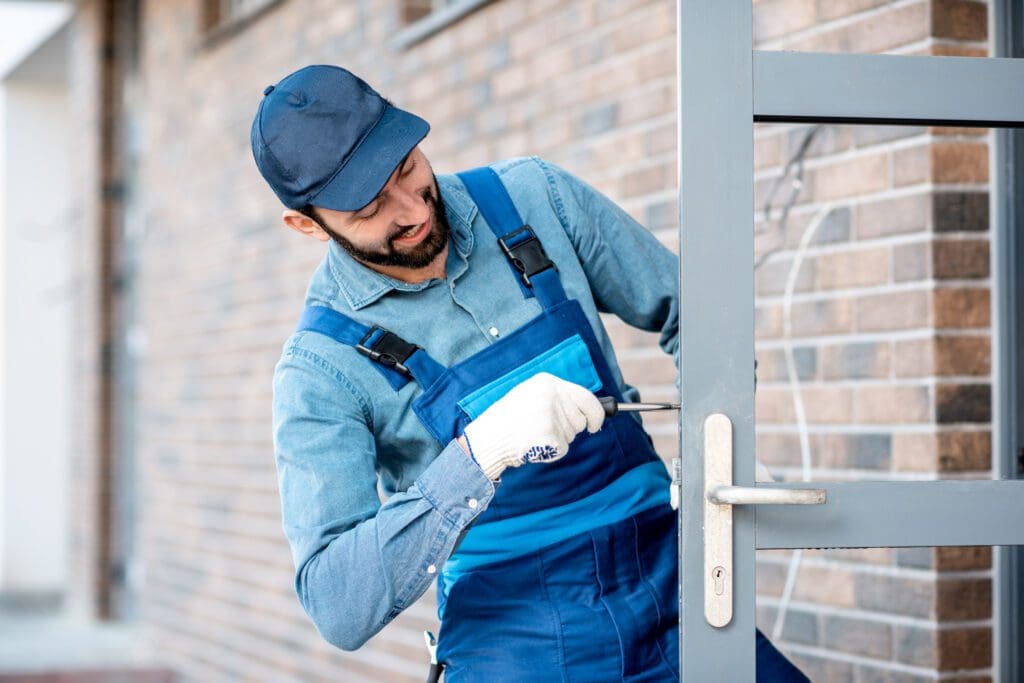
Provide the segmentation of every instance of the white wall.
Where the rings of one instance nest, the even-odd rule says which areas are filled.
[[[0,593],[61,592],[66,585],[69,543],[69,486],[71,346],[69,196],[68,104],[64,42],[67,37],[52,22],[43,26],[37,20],[33,45],[22,40],[20,61],[5,63],[0,49],[0,102]],[[7,27],[0,6],[0,44]]]

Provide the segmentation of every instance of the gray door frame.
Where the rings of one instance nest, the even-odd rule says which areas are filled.
[[[1024,60],[801,53],[764,53],[752,51],[752,3],[715,0],[679,0],[680,288],[681,455],[680,506],[680,671],[685,682],[754,680],[755,549],[760,548],[933,546],[940,545],[1024,545],[1024,525],[1005,524],[1006,519],[1024,519],[1024,481],[864,482],[814,485],[827,491],[828,503],[817,506],[732,506],[732,619],[722,627],[711,626],[705,616],[704,505],[704,422],[711,414],[724,414],[731,422],[733,483],[754,487],[754,391],[753,182],[753,121],[774,121],[1024,127],[1024,87]],[[778,484],[758,484],[757,489],[793,488]]]
[[[1024,213],[1019,206],[1019,198],[1024,197],[1024,130],[995,130],[992,158],[991,217],[993,227],[991,260],[995,290],[993,298],[994,319],[993,342],[994,376],[1001,378],[994,385],[994,430],[993,467],[997,477],[1019,480],[1024,474],[1024,365],[1020,357],[1024,342]],[[1005,546],[996,548],[994,592],[995,645],[994,664],[998,681],[1024,681],[1024,547]],[[1024,58],[1024,6],[1013,0],[997,0],[992,6],[989,29],[995,57]]]

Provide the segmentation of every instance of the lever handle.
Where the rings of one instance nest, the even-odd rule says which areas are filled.
[[[772,504],[779,505],[783,504],[812,505],[823,504],[827,502],[827,494],[826,489],[749,487],[726,485],[719,485],[707,491],[707,500],[717,505],[763,505]]]

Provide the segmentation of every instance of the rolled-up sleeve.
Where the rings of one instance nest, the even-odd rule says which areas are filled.
[[[359,388],[319,354],[293,344],[287,347],[274,372],[273,430],[284,530],[290,544],[296,571],[295,587],[301,603],[325,640],[348,651],[359,647],[425,592],[466,528],[494,496],[494,485],[454,441],[448,444],[407,490],[392,496],[382,504],[377,491],[377,467],[371,407]],[[466,502],[475,499],[472,509]]]

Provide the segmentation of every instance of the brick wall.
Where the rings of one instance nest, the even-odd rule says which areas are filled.
[[[136,252],[138,394],[135,409],[137,610],[162,658],[188,681],[422,680],[426,658],[419,630],[436,627],[432,597],[424,598],[355,655],[336,651],[321,641],[293,596],[291,560],[281,530],[270,434],[270,373],[301,306],[305,285],[324,248],[281,228],[279,206],[255,170],[248,148],[249,124],[263,88],[297,67],[316,62],[344,64],[434,125],[423,147],[439,173],[514,155],[538,153],[582,176],[617,201],[674,249],[676,235],[675,3],[669,0],[497,0],[405,51],[388,46],[404,20],[401,2],[278,1],[253,21],[211,39],[200,34],[201,2],[145,2],[142,25],[139,189],[145,229]],[[759,449],[777,474],[796,479],[800,472],[781,356],[782,289],[801,231],[825,200],[837,203],[807,255],[793,307],[793,334],[814,432],[815,476],[935,476],[940,472],[981,472],[987,467],[988,303],[986,252],[985,139],[964,131],[831,128],[819,131],[807,155],[804,185],[780,245],[758,271]],[[805,552],[781,640],[819,680],[931,680],[934,669],[983,668],[988,625],[989,553],[981,550]],[[755,3],[757,41],[764,47],[938,53],[985,50],[983,3],[765,0]],[[85,175],[82,189],[83,295],[81,527],[94,518],[98,469],[95,405],[99,340],[95,329],[98,177]],[[77,21],[75,93],[84,112],[79,137],[84,168],[100,169],[94,138],[100,93],[99,3],[81,2]],[[674,371],[652,337],[608,319],[626,377],[652,400],[672,398]],[[755,141],[759,206],[806,127],[760,127]],[[770,631],[789,559],[765,553],[760,569],[763,627]],[[673,418],[647,420],[661,455],[671,459],[679,447]],[[94,557],[98,534],[89,528],[80,537],[79,558]],[[957,414],[955,396],[973,396],[971,415]]]
[[[757,126],[755,152],[757,249],[765,259],[756,276],[759,376],[757,403],[759,455],[780,478],[799,480],[805,476],[785,349],[789,345],[809,430],[809,478],[819,480],[990,477],[991,388],[989,298],[988,136],[986,130],[875,126],[824,126],[815,129],[800,165],[800,146],[813,127],[802,125]],[[992,680],[991,553],[989,548],[805,550],[797,560],[787,550],[758,553],[759,623],[818,681],[869,681]],[[755,3],[756,42],[761,49],[986,56],[987,3],[968,1],[915,2],[766,0]],[[787,322],[785,291],[790,277],[793,290]],[[780,604],[787,605],[783,621],[777,619]],[[799,242],[813,228],[804,250]]]

